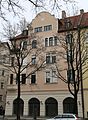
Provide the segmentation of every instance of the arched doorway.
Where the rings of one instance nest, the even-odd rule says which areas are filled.
[[[37,98],[34,98],[30,99],[28,103],[29,109],[29,116],[40,116],[40,102]]]
[[[51,97],[49,98],[45,101],[45,115],[51,117],[49,116],[54,116],[58,115],[58,104],[57,100]]]
[[[69,97],[65,99],[64,98],[63,105],[63,112],[66,113],[74,113],[74,99],[70,97]]]
[[[17,115],[18,103],[18,99],[16,98],[13,102],[13,114],[16,115]],[[24,106],[24,102],[20,97],[20,102],[19,100],[20,106],[19,104],[20,108],[20,115],[23,116]]]

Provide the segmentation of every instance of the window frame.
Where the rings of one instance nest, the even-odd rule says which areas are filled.
[[[10,84],[13,84],[13,74],[10,74]]]
[[[21,75],[21,82],[22,84],[26,84],[26,74],[24,73],[22,74]]]
[[[34,32],[37,33],[38,32],[42,32],[42,27],[43,26],[34,28]]]
[[[3,100],[3,95],[0,95],[0,102],[4,101]]]
[[[48,26],[44,26],[44,31],[48,31],[52,30],[52,25],[46,25]]]
[[[33,50],[35,48],[37,48],[37,42],[38,41],[34,40],[32,42],[32,46]]]
[[[1,89],[4,89],[4,82],[1,82]]]
[[[27,40],[23,41],[23,50],[26,50],[27,48],[27,41],[25,41]]]
[[[36,84],[36,74],[34,72],[31,76],[31,84]]]
[[[46,64],[52,64],[56,63],[56,54],[52,53],[48,53],[47,55],[46,53]]]
[[[46,70],[46,71],[45,75],[46,73],[45,77],[46,75],[45,79],[45,83],[57,83],[57,78],[55,74],[54,76],[53,73],[57,74],[56,73],[56,70]]]
[[[32,65],[35,65],[36,63],[36,55],[32,55]]]

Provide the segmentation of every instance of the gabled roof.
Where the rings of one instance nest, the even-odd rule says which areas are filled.
[[[70,22],[70,28],[68,29],[73,30],[77,29],[78,25],[81,29],[82,28],[88,27],[88,12],[84,13],[83,13],[79,15],[75,16],[67,17],[63,19],[60,19],[59,22],[58,26],[59,24],[58,28],[58,32],[67,31],[66,27],[66,23],[69,22]]]

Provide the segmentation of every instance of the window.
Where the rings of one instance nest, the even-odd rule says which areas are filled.
[[[54,39],[54,44],[56,47],[57,43],[57,36],[55,36]]]
[[[22,84],[25,84],[26,82],[26,74],[22,74]]]
[[[67,50],[67,61],[70,62],[73,60],[74,56],[73,51],[71,50]]]
[[[27,48],[27,41],[23,41],[23,49],[26,50]]]
[[[11,66],[14,66],[14,57],[11,57]]]
[[[36,64],[36,56],[34,54],[32,57],[32,64]]]
[[[38,27],[34,29],[34,32],[42,32],[42,27]]]
[[[48,70],[50,71],[46,71],[46,83],[53,83],[57,82],[56,71],[54,70]]]
[[[2,102],[2,95],[0,95],[0,102]]]
[[[37,46],[37,42],[38,41],[34,40],[32,42],[32,48],[36,48]]]
[[[22,34],[25,36],[26,35],[28,35],[28,30],[23,30]]]
[[[73,37],[72,34],[68,34],[66,37],[66,43],[68,44],[72,44],[74,42],[72,41]]]
[[[53,37],[50,37],[49,40],[49,46],[53,46]]]
[[[44,31],[48,31],[52,30],[52,25],[46,25],[48,26],[44,26]]]
[[[36,76],[37,75],[33,74],[31,76],[31,84],[35,84],[36,82]]]
[[[1,89],[4,89],[4,84],[5,83],[1,82]]]
[[[46,57],[46,63],[48,64],[52,63],[50,64],[56,63],[56,55],[54,54],[47,54]]]
[[[49,46],[48,45],[48,38],[45,38],[45,47]]]
[[[5,72],[6,71],[2,70],[2,76],[4,76]]]
[[[84,38],[86,42],[87,44],[88,42],[88,33],[85,33]]]
[[[56,46],[57,44],[57,36],[55,36],[53,37],[45,38],[45,47],[52,46]]]
[[[74,77],[75,72],[74,74],[75,71],[71,69],[69,69],[68,71],[67,69],[67,74],[68,82],[73,83]]]
[[[10,74],[10,84],[13,84],[13,74]]]
[[[46,83],[50,83],[50,72],[46,72]]]
[[[0,70],[0,75],[3,76],[5,75],[5,70],[0,69],[2,70]]]

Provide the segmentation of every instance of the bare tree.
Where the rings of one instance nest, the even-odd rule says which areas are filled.
[[[9,41],[7,43],[8,54],[6,56],[10,58],[10,62],[7,66],[7,64],[3,64],[3,66],[7,68],[10,72],[11,73],[15,74],[16,76],[16,80],[15,80],[18,86],[18,94],[17,98],[18,102],[17,107],[17,120],[20,120],[20,93],[21,95],[20,88],[20,84],[24,82],[25,83],[27,78],[31,76],[30,75],[37,73],[35,72],[45,67],[45,60],[43,58],[43,53],[45,49],[43,45],[42,40],[42,39],[42,38],[40,38],[39,37],[34,34],[30,34],[30,36],[28,36],[28,30],[26,29],[25,28],[21,34],[16,36],[17,35],[13,33],[17,33],[14,30],[14,26],[12,31],[12,27],[9,26],[6,32],[6,35],[8,35]],[[28,71],[25,77],[25,81],[21,81],[20,77],[22,73],[24,73],[25,69],[26,70]],[[32,38],[35,38],[36,36],[36,41],[32,41],[35,40]],[[22,27],[26,24],[24,22],[24,25],[22,23]],[[39,42],[39,38],[40,39],[41,42]],[[33,52],[33,48],[35,48],[34,50]],[[29,26],[30,31],[32,28],[30,30],[30,28]],[[32,56],[33,54],[33,58]]]
[[[8,13],[14,13],[14,15],[18,15],[21,13],[18,11],[22,10],[23,12],[24,9],[21,3],[22,3],[22,0],[13,0],[15,1],[11,0],[8,0],[4,1],[6,0],[1,0],[0,3],[0,17],[4,19],[5,21],[6,19],[6,15],[8,10]],[[31,4],[35,7],[36,11],[40,9],[41,8],[42,9],[46,9],[47,11],[47,5],[49,9],[50,8],[53,10],[59,10],[61,7],[62,2],[60,5],[60,2],[62,1],[58,0],[51,0],[53,1],[49,0],[48,1],[46,0],[34,0],[36,1],[30,0],[25,0],[27,1],[23,1],[25,5],[26,2],[32,3]],[[69,0],[62,0],[64,3],[72,3],[75,1]]]
[[[78,114],[77,95],[78,96],[79,89],[81,89],[82,91],[83,93],[83,86],[82,87],[83,78],[83,74],[85,74],[88,69],[88,66],[84,64],[88,59],[87,54],[88,50],[86,46],[86,38],[85,36],[87,31],[84,26],[81,25],[81,22],[83,18],[83,14],[79,17],[80,19],[79,24],[78,22],[76,28],[74,28],[74,21],[73,23],[70,17],[69,17],[66,19],[64,19],[64,28],[62,27],[60,32],[60,29],[57,35],[58,39],[58,40],[60,44],[60,47],[63,49],[60,51],[58,51],[58,57],[59,55],[62,61],[63,59],[64,68],[59,65],[57,61],[56,66],[58,72],[57,75],[58,79],[59,78],[63,81],[68,84],[68,88],[69,92],[73,95],[74,101],[74,113],[77,114]],[[63,72],[67,72],[67,78],[64,78],[63,74],[61,73]],[[83,104],[85,103],[82,103],[83,111],[83,118],[84,116],[84,106]],[[86,78],[83,79],[86,79],[87,77],[86,75]],[[82,92],[82,96],[83,94]],[[81,88],[80,87],[81,85]],[[82,99],[83,101],[83,98]]]

